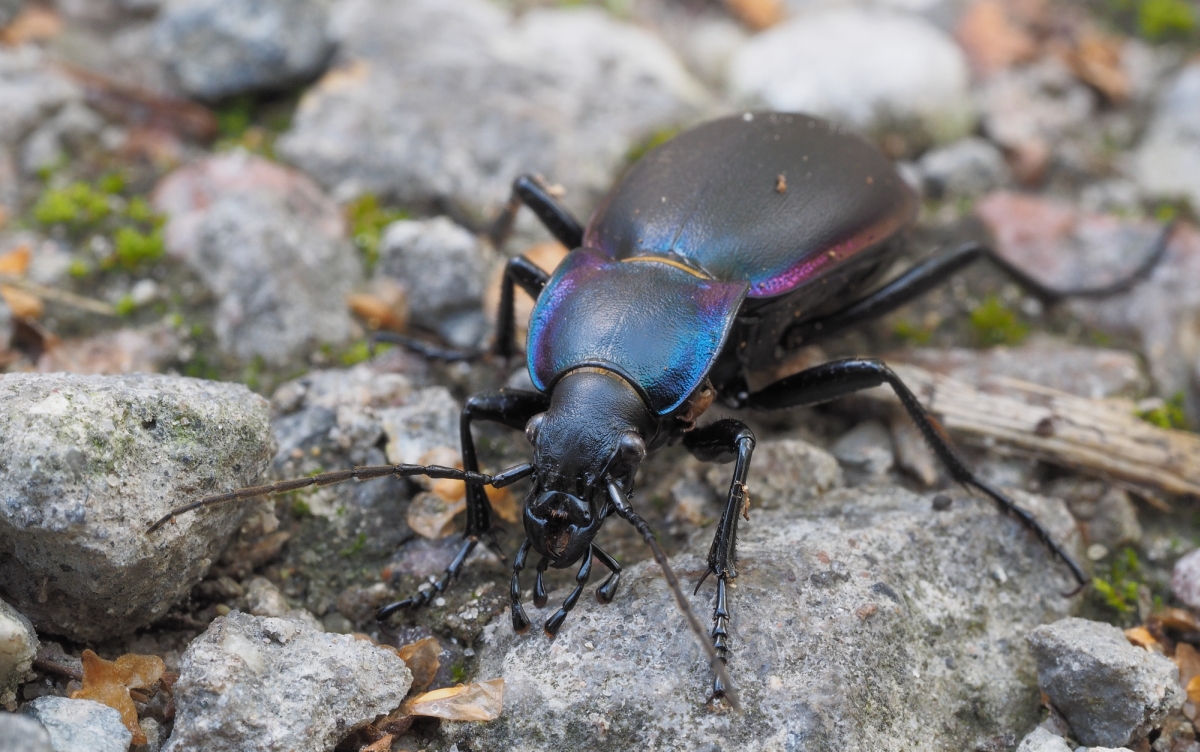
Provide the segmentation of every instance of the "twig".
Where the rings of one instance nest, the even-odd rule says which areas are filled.
[[[90,298],[78,295],[64,290],[35,283],[18,276],[6,274],[0,274],[0,283],[20,289],[43,298],[73,307],[107,316],[117,316],[116,310],[112,305]]]

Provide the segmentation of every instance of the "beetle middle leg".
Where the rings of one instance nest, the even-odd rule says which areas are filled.
[[[1081,567],[1034,517],[998,490],[976,477],[955,452],[943,428],[925,411],[911,391],[892,370],[878,359],[852,358],[822,364],[782,379],[746,397],[744,406],[753,409],[776,409],[814,405],[849,395],[856,392],[886,384],[893,390],[929,445],[955,481],[982,492],[996,503],[1004,513],[1015,516],[1027,529],[1034,533],[1051,552],[1069,567],[1081,590],[1089,581]]]
[[[479,465],[471,430],[472,422],[478,420],[498,423],[518,430],[522,429],[535,414],[545,411],[550,399],[541,393],[521,390],[501,389],[475,395],[468,400],[461,414],[460,427],[463,467],[470,472],[477,472]],[[493,532],[492,509],[482,486],[469,484],[466,488],[466,506],[467,518],[463,544],[452,563],[433,587],[419,592],[403,600],[383,607],[377,613],[377,618],[381,620],[398,610],[425,606],[444,591],[452,580],[457,577],[466,559],[482,537]]]
[[[717,592],[713,615],[713,626],[710,636],[718,657],[723,663],[727,662],[729,647],[728,639],[729,613],[726,589],[728,580],[737,576],[736,567],[736,544],[738,520],[746,504],[746,481],[755,441],[753,434],[746,425],[736,419],[723,419],[684,434],[683,442],[686,448],[700,460],[708,462],[725,462],[736,460],[727,500],[708,556],[707,569],[696,590],[711,573],[717,576]],[[729,689],[718,675],[713,680],[713,698],[723,697]]]
[[[556,239],[570,250],[581,246],[584,229],[582,225],[573,215],[535,175],[522,175],[514,180],[509,200],[488,233],[494,247],[500,248],[511,233],[517,212],[522,204],[530,208]]]

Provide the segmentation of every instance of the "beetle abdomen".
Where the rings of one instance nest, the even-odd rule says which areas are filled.
[[[530,321],[527,350],[530,375],[538,390],[547,391],[567,370],[590,365],[609,368],[625,376],[640,392],[655,413],[664,415],[676,409],[698,387],[718,357],[749,287],[746,282],[715,280],[667,257],[657,256],[617,260],[587,247],[574,250],[560,265],[540,295]]]
[[[710,122],[684,133],[645,155],[611,192],[590,221],[583,244],[618,259],[647,254],[674,254],[690,261],[715,279],[748,282],[750,298],[765,298],[785,294],[887,240],[916,216],[917,199],[886,157],[862,139],[825,121],[799,114],[749,113]]]

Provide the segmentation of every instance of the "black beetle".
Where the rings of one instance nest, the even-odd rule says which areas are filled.
[[[638,466],[649,451],[679,441],[702,461],[735,462],[729,491],[707,560],[717,585],[709,654],[724,662],[729,648],[727,582],[734,577],[738,519],[748,501],[745,483],[756,439],[745,423],[729,418],[697,427],[696,420],[716,399],[732,407],[767,410],[822,403],[879,385],[890,386],[954,480],[992,498],[1005,513],[1013,514],[1068,566],[1081,588],[1088,581],[1082,569],[1029,513],[973,474],[954,452],[943,432],[894,373],[879,360],[855,358],[821,364],[753,390],[748,385],[753,374],[769,373],[791,350],[901,306],[980,257],[987,257],[1034,294],[1050,299],[1068,294],[1106,294],[1126,288],[1150,270],[1165,250],[1169,227],[1131,278],[1105,288],[1065,292],[1046,289],[979,244],[968,244],[919,264],[881,287],[874,282],[898,254],[904,230],[915,218],[919,200],[881,153],[858,137],[826,121],[798,114],[748,113],[704,123],[646,154],[608,194],[585,229],[535,177],[519,177],[493,234],[504,238],[520,205],[527,205],[571,252],[551,276],[521,256],[506,264],[494,353],[509,357],[514,351],[514,288],[518,285],[536,299],[527,344],[529,372],[537,391],[502,389],[471,396],[461,415],[463,470],[404,465],[347,470],[212,497],[182,508],[358,478],[421,474],[467,481],[467,519],[464,544],[442,578],[430,588],[379,611],[380,619],[401,608],[424,606],[445,589],[476,544],[493,530],[492,511],[482,485],[504,486],[529,476],[533,483],[522,512],[526,538],[515,555],[511,585],[511,618],[518,633],[531,626],[520,602],[519,577],[531,549],[540,555],[534,602],[545,604],[542,571],[580,563],[574,590],[543,628],[553,638],[589,580],[593,560],[611,572],[596,594],[603,603],[612,599],[622,568],[593,541],[605,518],[615,514],[636,525],[650,543],[654,538],[629,503]],[[480,473],[470,425],[486,420],[524,431],[534,448],[534,460],[492,476]],[[714,697],[730,690],[717,661]],[[454,358],[453,354],[424,347],[429,355]]]

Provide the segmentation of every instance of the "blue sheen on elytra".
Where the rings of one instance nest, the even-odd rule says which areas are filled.
[[[528,344],[529,371],[535,387],[545,392],[563,372],[586,364],[607,365],[634,381],[657,414],[666,414],[679,407],[698,386],[718,356],[749,286],[744,282],[726,282],[704,278],[660,260],[617,261],[596,250],[584,248],[573,251],[559,267],[539,297],[530,322]]]

